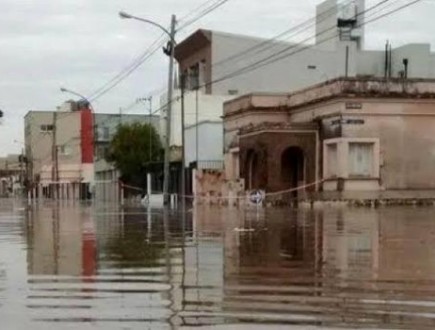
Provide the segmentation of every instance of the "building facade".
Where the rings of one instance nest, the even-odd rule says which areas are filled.
[[[96,193],[95,182],[108,181],[118,182],[118,174],[111,164],[107,163],[104,158],[111,139],[115,133],[119,124],[126,124],[136,122],[151,123],[157,130],[159,121],[157,116],[107,114],[101,113],[94,113],[86,102],[67,101],[55,111],[30,111],[25,117],[25,149],[28,162],[28,180],[32,186],[35,196],[55,197],[69,199],[87,199]]]
[[[316,19],[316,39],[313,44],[301,42],[295,43],[273,39],[271,40],[202,29],[197,31],[176,46],[175,55],[180,67],[180,72],[188,77],[187,88],[193,90],[199,85],[205,94],[241,96],[251,92],[286,93],[302,89],[326,80],[342,77],[378,77],[399,78],[405,75],[409,78],[435,78],[435,55],[429,44],[410,44],[395,48],[390,44],[383,50],[366,50],[364,46],[365,34],[364,27],[365,15],[371,14],[366,12],[365,0],[352,1],[341,4],[336,0],[328,0],[317,6]],[[293,33],[296,39],[299,33]]]
[[[332,81],[340,77],[359,79],[381,79],[385,80],[406,79],[435,79],[435,55],[429,44],[410,44],[395,48],[390,43],[382,50],[368,50],[364,48],[366,5],[364,0],[352,1],[342,5],[336,0],[326,0],[317,7],[315,28],[317,37],[313,44],[290,42],[274,39],[270,40],[203,29],[197,31],[178,44],[175,50],[175,56],[178,62],[180,74],[187,77],[187,95],[194,95],[199,90],[202,94],[217,97],[228,97],[227,101],[243,96],[234,102],[227,103],[224,115],[223,106],[206,120],[218,121],[223,114],[227,120],[221,132],[215,132],[215,141],[225,140],[226,159],[230,156],[229,144],[232,140],[232,135],[242,134],[234,151],[237,155],[233,159],[243,159],[242,163],[226,161],[230,168],[226,170],[230,179],[248,171],[244,164],[246,159],[251,159],[250,167],[258,166],[253,155],[237,154],[239,143],[247,148],[256,144],[261,145],[263,149],[270,146],[276,149],[276,154],[268,159],[269,172],[271,178],[275,176],[273,191],[288,186],[288,182],[314,181],[324,175],[311,169],[302,177],[302,166],[298,174],[285,176],[277,173],[272,164],[280,161],[284,146],[291,144],[299,145],[300,149],[287,150],[287,160],[301,158],[302,149],[314,150],[305,161],[315,164],[322,158],[319,133],[315,124],[297,120],[288,122],[287,118],[288,94],[308,88],[326,81]],[[282,124],[287,132],[293,132],[279,140],[270,136],[265,141],[261,136],[250,131],[248,124],[261,125],[264,121]],[[266,173],[246,180],[246,188],[265,185]],[[255,108],[255,116],[246,114],[245,107]],[[243,115],[230,114],[234,105]],[[200,107],[199,113],[207,113],[208,107]],[[172,123],[173,127],[180,127],[179,119],[177,123]],[[186,114],[186,120],[190,119],[190,114]],[[305,135],[311,136],[306,140]]]
[[[246,189],[261,189],[270,193],[287,192],[274,195],[279,201],[290,198],[363,199],[379,200],[417,198],[435,198],[434,153],[435,140],[431,133],[435,127],[435,80],[419,79],[394,79],[390,80],[376,79],[340,78],[286,95],[249,95],[226,103],[224,120],[225,134],[226,171],[229,178],[243,178]],[[288,192],[298,187],[303,189]]]
[[[35,194],[39,196],[74,199],[78,198],[83,199],[90,198],[92,184],[94,180],[94,131],[93,114],[87,103],[68,101],[59,107],[57,111],[29,111],[25,117],[25,134],[26,156],[29,161],[29,168],[28,179],[31,184]]]
[[[18,196],[23,193],[23,190],[25,183],[26,161],[23,155],[14,154],[10,154],[5,157],[0,157],[0,197],[5,197]]]
[[[123,125],[136,123],[151,124],[159,133],[160,125],[160,117],[156,115],[122,114],[109,114],[97,113],[95,116],[96,129],[95,146],[95,199],[98,201],[115,201],[119,200],[119,180],[120,174],[113,164],[107,162],[105,158],[107,154],[110,142],[115,134],[119,125]]]

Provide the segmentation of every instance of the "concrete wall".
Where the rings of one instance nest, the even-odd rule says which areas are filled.
[[[379,139],[379,155],[375,156],[379,159],[380,185],[381,189],[389,190],[412,189],[410,190],[435,189],[435,176],[433,171],[435,167],[435,138],[432,133],[435,128],[435,102],[431,100],[403,99],[391,98],[374,99],[369,98],[340,98],[332,101],[309,106],[292,111],[291,122],[300,122],[311,121],[317,118],[330,117],[322,120],[325,124],[323,129],[324,137],[330,138],[338,137],[357,140],[361,138]],[[345,109],[351,104],[358,105],[361,109]],[[354,191],[359,189],[355,186]]]
[[[363,103],[363,112],[353,114],[350,118],[360,118],[364,120],[364,125],[345,125],[342,129],[343,137],[374,137],[380,139],[381,176],[381,185],[386,189],[435,189],[435,137],[433,133],[435,126],[435,101],[399,100],[385,100],[381,101],[371,100]]]
[[[58,157],[59,165],[68,165],[81,164],[82,159],[81,156],[81,114],[78,112],[57,112],[56,127],[56,143],[58,147]],[[62,152],[64,148],[65,153]]]
[[[53,112],[49,111],[30,111],[25,117],[25,133],[26,155],[30,161],[30,172],[34,180],[35,177],[41,170],[44,165],[51,164],[52,158],[52,141],[53,137],[52,132],[41,131],[41,125],[53,125]]]
[[[264,123],[282,123],[288,122],[288,115],[285,109],[288,96],[287,94],[260,94],[256,95],[247,95],[226,103],[224,107],[224,152],[227,154],[234,144],[238,146],[239,132],[242,127],[258,125]],[[251,109],[252,113],[248,113]]]
[[[213,80],[219,79],[266,58],[276,53],[288,56],[278,61],[244,74],[235,76],[227,80],[213,84],[213,94],[226,95],[231,91],[237,91],[239,96],[251,92],[286,92],[303,88],[339,76],[343,76],[345,72],[345,49],[344,44],[333,51],[323,51],[309,47],[282,42],[266,43],[264,39],[260,39],[215,32],[213,36],[212,55],[213,62],[212,75]],[[223,60],[245,51],[245,55],[224,62]],[[308,70],[308,66],[316,66],[315,70]]]
[[[197,161],[200,168],[204,166],[207,168],[218,166],[219,169],[223,160],[223,125],[222,121],[204,121],[196,125],[192,125],[185,128],[185,154],[186,166],[188,167],[190,163]],[[198,150],[198,158],[196,153]],[[197,138],[197,133],[198,135],[198,141]]]
[[[224,102],[235,97],[232,96],[212,95],[208,95],[201,92],[191,91],[186,91],[185,98],[185,127],[193,125],[197,122],[208,121],[220,121],[223,114],[223,106]],[[174,95],[174,100],[172,106],[171,137],[171,146],[181,146],[181,90],[175,90]],[[162,109],[160,113],[162,136],[166,135],[166,128],[165,124],[166,118],[166,107],[167,101],[165,93],[161,98],[161,103]]]

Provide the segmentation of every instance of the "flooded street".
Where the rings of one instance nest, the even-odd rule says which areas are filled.
[[[228,329],[343,329],[356,328],[371,329],[435,329],[435,223],[432,208],[341,209],[307,210],[271,209],[258,211],[215,208],[192,209],[184,216],[174,212],[165,217],[161,210],[129,209],[122,212],[117,209],[68,204],[47,204],[27,209],[17,201],[0,200],[0,325],[1,329]]]

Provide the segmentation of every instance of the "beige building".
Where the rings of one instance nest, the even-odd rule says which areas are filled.
[[[265,189],[269,194],[304,186],[301,190],[274,195],[275,199],[282,201],[291,198],[305,199],[307,195],[330,199],[384,199],[409,198],[435,198],[435,138],[432,133],[435,128],[435,81],[427,79],[379,79],[339,78],[290,94],[250,94],[226,103],[224,119],[226,174],[228,179],[243,178],[246,189]]]
[[[29,169],[28,178],[35,190],[35,194],[52,197],[55,191],[62,198],[85,198],[90,185],[94,179],[92,134],[92,116],[89,107],[79,108],[76,102],[68,101],[56,111],[29,111],[25,117],[25,133],[26,155],[29,160]],[[85,157],[85,153],[91,154]]]
[[[119,198],[118,185],[119,174],[112,164],[108,164],[105,160],[109,145],[120,124],[131,124],[136,122],[152,124],[158,132],[159,116],[150,116],[130,114],[120,114],[94,113],[86,102],[67,101],[55,111],[29,111],[25,117],[25,149],[28,162],[28,179],[36,196],[53,197],[58,194],[60,199],[87,199],[94,195],[97,199],[115,201]]]

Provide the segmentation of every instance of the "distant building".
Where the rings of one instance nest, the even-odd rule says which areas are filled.
[[[118,124],[136,122],[149,122],[150,118],[144,115],[128,115],[93,113],[86,102],[67,101],[55,111],[29,111],[25,117],[25,133],[26,155],[28,162],[28,179],[34,188],[36,194],[41,196],[54,197],[56,193],[61,198],[73,199],[78,198],[82,199],[89,198],[94,190],[95,180],[107,180],[110,172],[110,180],[117,180],[115,169],[104,161],[105,153]],[[150,119],[154,126],[158,128],[158,118],[154,117]]]
[[[243,179],[246,190],[262,189],[269,193],[289,192],[271,196],[272,200],[287,201],[294,198],[301,199],[309,198],[357,200],[363,199],[378,200],[417,198],[422,199],[435,199],[435,138],[432,133],[435,129],[435,80],[423,79],[379,79],[339,78],[293,93],[280,95],[255,93],[247,95],[226,103],[224,121],[225,130],[226,178],[232,180]],[[300,190],[288,191],[301,186]]]
[[[95,147],[95,189],[96,199],[100,201],[108,201],[117,200],[119,197],[119,191],[118,182],[120,175],[119,171],[115,168],[113,164],[108,163],[105,159],[109,146],[111,140],[116,133],[117,129],[120,124],[129,124],[136,123],[151,124],[159,134],[160,130],[160,117],[156,115],[121,114],[107,114],[97,113],[95,117],[96,128]]]
[[[62,196],[62,198],[88,198],[90,194],[90,187],[94,180],[94,149],[93,114],[88,104],[69,101],[59,107],[57,111],[29,111],[25,117],[25,133],[26,155],[29,160],[29,180],[34,186],[38,186],[38,194],[48,197]]]
[[[6,197],[17,196],[23,192],[24,181],[25,177],[26,166],[25,159],[23,159],[22,155],[12,154],[5,157],[0,157],[0,197]]]

